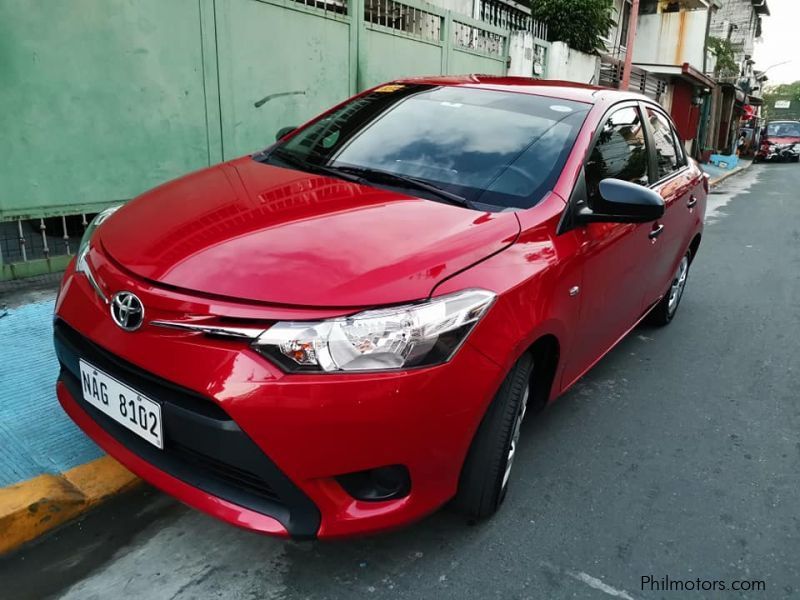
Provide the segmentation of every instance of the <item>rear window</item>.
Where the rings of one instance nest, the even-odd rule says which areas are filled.
[[[394,84],[348,103],[281,144],[283,150],[313,164],[337,167],[356,167],[376,169],[419,179],[464,197],[478,208],[527,208],[537,203],[555,184],[582,124],[591,106],[587,104],[533,95],[456,87]]]
[[[667,118],[655,110],[648,108],[647,113],[655,146],[659,179],[667,177],[677,170],[685,164],[679,142]]]

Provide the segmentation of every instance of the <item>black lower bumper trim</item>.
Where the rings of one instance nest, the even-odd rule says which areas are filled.
[[[282,524],[294,539],[316,538],[321,519],[318,508],[268,457],[248,435],[213,401],[158,378],[122,360],[91,342],[61,320],[54,322],[55,347],[61,366],[60,378],[75,401],[96,423],[130,451],[157,468],[203,491],[248,509],[274,518]],[[80,357],[161,404],[164,433],[164,450],[159,449],[117,423],[83,399],[80,381]]]

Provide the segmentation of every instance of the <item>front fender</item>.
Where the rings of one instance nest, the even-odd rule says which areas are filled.
[[[558,196],[552,195],[538,206],[518,214],[523,230],[514,244],[476,265],[451,277],[437,285],[433,293],[438,295],[470,288],[489,289],[498,295],[497,301],[471,334],[466,342],[501,367],[503,373],[507,373],[516,360],[542,336],[551,335],[556,338],[559,348],[559,360],[550,399],[554,398],[560,390],[560,375],[577,327],[580,305],[579,296],[570,293],[570,289],[581,286],[581,268],[575,259],[580,243],[574,232],[556,235],[556,230],[564,204]]]

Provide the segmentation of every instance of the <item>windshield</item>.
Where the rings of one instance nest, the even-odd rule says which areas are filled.
[[[800,122],[775,122],[768,124],[767,135],[773,137],[800,137]]]
[[[290,167],[314,166],[356,170],[368,181],[370,170],[413,178],[462,197],[472,206],[486,209],[527,208],[537,203],[555,184],[586,115],[591,107],[587,104],[533,95],[454,87],[392,84],[353,100],[273,148],[266,160]],[[404,189],[402,182],[384,178],[374,183]],[[412,194],[434,199],[441,199],[415,187]]]

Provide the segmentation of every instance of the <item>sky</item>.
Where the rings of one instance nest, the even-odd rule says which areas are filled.
[[[769,69],[767,74],[769,78],[768,85],[800,81],[800,53],[798,49],[798,38],[800,38],[800,0],[767,0],[771,16],[764,16],[762,23],[762,42],[756,42],[754,53],[755,69],[764,70],[775,64],[790,60],[788,64]]]

